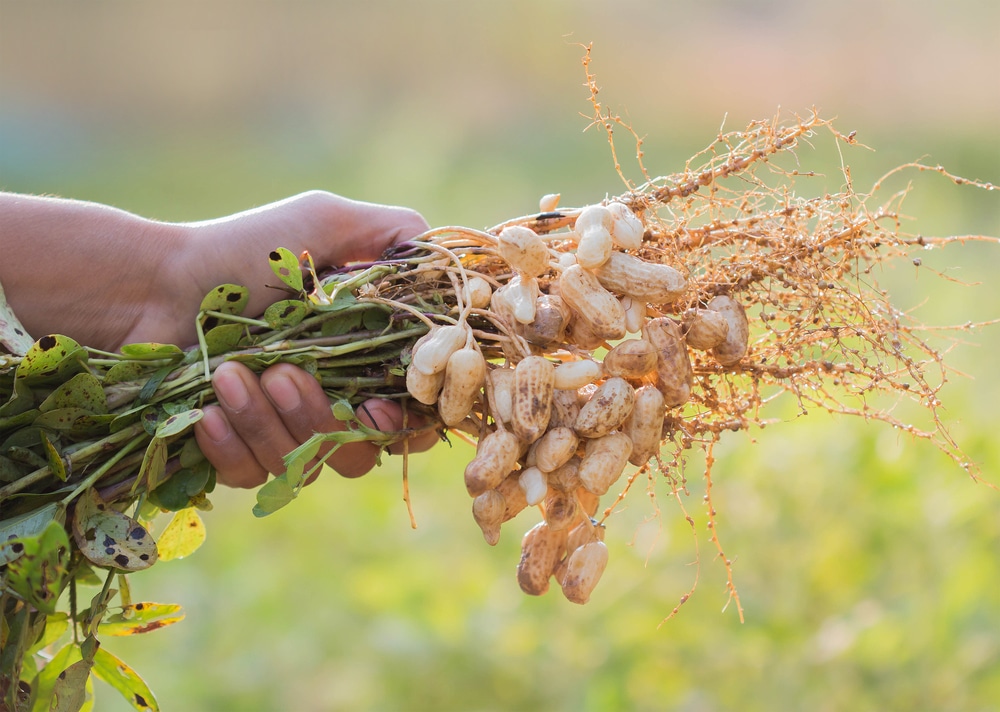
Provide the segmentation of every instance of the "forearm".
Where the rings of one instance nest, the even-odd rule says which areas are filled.
[[[151,221],[114,208],[88,202],[0,193],[0,277],[9,303],[27,330],[36,337],[53,332],[64,333],[89,346],[114,349],[134,330],[150,307],[162,301],[172,265],[171,256],[183,250],[184,230],[179,226]]]

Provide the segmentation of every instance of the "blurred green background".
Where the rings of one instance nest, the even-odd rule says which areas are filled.
[[[399,458],[357,482],[326,476],[293,505],[265,521],[251,517],[252,492],[218,492],[207,520],[209,540],[195,556],[132,577],[135,598],[183,604],[188,619],[155,635],[106,642],[147,679],[165,710],[991,710],[1000,708],[1000,498],[925,443],[915,443],[880,425],[812,415],[722,442],[714,476],[719,535],[733,564],[746,622],[726,602],[725,575],[707,536],[699,458],[692,455],[683,505],[697,523],[694,533],[662,482],[655,503],[638,490],[609,524],[610,566],[589,605],[569,605],[556,591],[535,600],[521,594],[514,578],[520,534],[535,522],[528,513],[509,525],[496,549],[486,546],[472,520],[460,473],[472,450],[460,442],[410,460],[411,490],[419,527],[411,531],[401,495]],[[685,3],[645,1],[385,2],[0,2],[0,189],[96,200],[166,221],[213,218],[313,188],[415,207],[433,224],[488,225],[535,210],[540,194],[561,191],[564,204],[581,205],[621,191],[602,133],[588,131],[580,43],[592,43],[601,99],[645,135],[647,163],[654,174],[679,170],[720,128],[815,106],[876,151],[855,150],[845,157],[860,188],[899,163],[923,158],[967,177],[1000,183],[1000,5],[987,0],[808,3],[780,0]],[[923,254],[923,268],[899,264],[881,276],[901,305],[933,325],[1000,318],[1000,246],[969,243]],[[990,481],[1000,482],[996,428],[998,327],[963,334],[948,360],[958,371],[941,391],[951,431]],[[926,234],[1000,234],[1000,194],[952,186],[934,175],[914,175],[907,229]],[[838,158],[828,149],[809,167],[837,178]],[[126,709],[114,691],[101,685],[98,710]],[[659,624],[697,580],[697,590],[675,619]]]

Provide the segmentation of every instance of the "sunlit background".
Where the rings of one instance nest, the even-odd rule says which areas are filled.
[[[290,507],[263,521],[251,517],[252,492],[218,492],[207,520],[209,539],[197,555],[133,576],[135,598],[183,604],[187,620],[160,633],[106,642],[149,681],[164,710],[688,710],[993,710],[1000,701],[1000,493],[974,482],[932,446],[902,438],[885,426],[813,415],[722,440],[713,479],[719,536],[731,560],[746,619],[741,623],[706,528],[699,456],[691,456],[687,495],[675,501],[662,483],[653,502],[639,486],[609,525],[610,566],[589,605],[571,605],[555,590],[537,600],[521,594],[514,577],[521,533],[535,522],[527,512],[490,549],[473,523],[461,471],[472,450],[460,442],[411,459],[409,475],[418,528],[411,531],[402,498],[398,458],[357,482],[327,476]],[[844,155],[860,188],[900,163],[919,160],[1000,185],[1000,5],[990,0],[657,2],[653,0],[470,2],[0,2],[0,189],[96,200],[167,221],[217,217],[313,188],[416,208],[432,223],[483,227],[536,210],[539,195],[561,191],[564,204],[581,205],[621,191],[603,132],[589,131],[581,45],[591,43],[601,102],[630,120],[644,138],[650,172],[672,173],[725,127],[815,107],[872,149]],[[934,325],[1000,318],[1000,245],[968,244],[926,253],[921,269],[902,264],[882,277],[903,306]],[[941,392],[952,432],[989,481],[1000,482],[1000,451],[996,439],[998,326],[964,334],[947,358],[958,370]],[[1000,234],[1000,193],[958,188],[931,174],[914,174],[907,229],[928,234]],[[113,690],[100,685],[98,710],[126,709]],[[828,164],[807,166],[837,178],[840,159],[821,151]],[[696,583],[694,594],[671,621],[660,623]],[[626,142],[622,168],[637,178]]]

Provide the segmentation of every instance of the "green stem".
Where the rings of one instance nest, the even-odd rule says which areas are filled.
[[[71,493],[60,502],[66,506],[71,502],[81,493],[95,484],[111,467],[137,447],[148,442],[149,436],[144,433],[125,444],[112,456],[96,470],[79,484]]]

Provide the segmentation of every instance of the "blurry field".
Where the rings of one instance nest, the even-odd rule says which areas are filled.
[[[472,449],[457,441],[410,461],[411,490],[419,528],[411,531],[401,495],[399,458],[357,482],[326,476],[293,505],[264,521],[251,517],[252,492],[217,492],[206,545],[189,560],[165,563],[132,578],[135,598],[183,604],[188,619],[159,633],[106,643],[147,679],[165,710],[689,710],[992,710],[1000,699],[1000,493],[973,482],[931,446],[901,438],[887,427],[812,414],[751,434],[730,436],[717,451],[713,491],[722,543],[731,559],[746,618],[741,625],[706,530],[700,458],[692,454],[680,504],[660,482],[653,501],[639,484],[609,526],[610,567],[589,605],[573,606],[556,591],[536,600],[521,595],[514,578],[520,534],[535,522],[528,512],[507,527],[497,548],[487,547],[473,522],[461,475]],[[815,106],[876,151],[856,150],[845,157],[860,189],[897,164],[921,158],[968,177],[1000,183],[998,5],[982,2],[810,3],[535,2],[323,3],[318,2],[32,3],[0,0],[0,189],[97,200],[168,221],[211,218],[313,188],[415,207],[433,224],[488,225],[535,210],[541,194],[562,191],[564,204],[581,205],[621,191],[602,133],[588,131],[579,42],[592,42],[601,98],[647,137],[646,159],[652,173],[671,173],[726,126]],[[999,245],[969,244],[926,253],[922,268],[900,263],[880,276],[902,305],[933,325],[1000,318]],[[996,362],[1000,329],[966,333],[947,359],[959,370],[941,392],[953,433],[990,482],[1000,482]],[[913,175],[912,232],[1000,235],[1000,193],[957,188],[932,175]],[[833,190],[839,189],[839,158],[828,141],[814,153]],[[125,709],[113,690],[100,686],[98,710]],[[697,581],[697,589],[675,619],[659,624]]]

